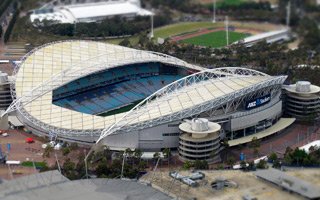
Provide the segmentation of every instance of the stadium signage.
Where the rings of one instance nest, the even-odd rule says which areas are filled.
[[[271,98],[271,95],[269,94],[264,96],[251,101],[249,101],[247,102],[245,107],[247,111],[248,110],[253,109],[257,107],[261,106],[269,102],[270,102]]]

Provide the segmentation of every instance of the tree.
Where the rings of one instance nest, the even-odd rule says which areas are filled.
[[[51,153],[52,153],[54,149],[53,148],[51,145],[47,145],[45,149],[44,150],[43,157],[45,157],[49,158]]]
[[[259,152],[260,145],[260,141],[256,138],[258,137],[253,137],[249,145],[249,148],[253,149],[253,151],[254,155],[258,156]]]
[[[255,171],[256,169],[256,165],[255,167],[254,161],[252,161],[247,164],[249,164],[248,169],[248,170]]]
[[[63,147],[62,149],[62,153],[65,157],[66,156],[70,153],[70,148],[68,147]]]
[[[164,156],[164,158],[166,158],[168,162],[168,168],[169,166],[170,168],[169,163],[171,156],[171,150],[169,148],[165,148],[162,152]]]
[[[103,154],[104,152],[104,158],[105,156],[107,160],[111,160],[112,156],[112,152],[108,146],[104,146],[103,150],[104,148]]]
[[[246,170],[247,168],[247,163],[245,161],[241,161],[240,163],[240,167],[242,170]]]
[[[110,175],[111,171],[108,166],[107,160],[108,159],[104,158],[102,159],[101,159],[97,165],[96,169],[95,170],[97,177],[106,177],[109,173]]]
[[[228,160],[228,158],[229,144],[227,138],[224,138],[223,143],[222,144],[224,148],[225,156],[226,160]]]
[[[159,157],[160,159],[160,153],[159,152],[155,152],[153,155],[153,158],[157,160]]]
[[[257,165],[256,167],[259,169],[266,169],[267,167],[267,162],[265,160],[261,159]]]
[[[192,166],[193,168],[193,162],[191,161],[185,161],[183,165],[183,169],[185,170],[189,170]]]
[[[139,149],[135,149],[133,154],[134,154],[135,159],[138,160],[140,161],[138,162],[140,162],[142,154],[142,151]]]
[[[277,169],[281,168],[281,162],[277,159],[273,161],[273,165],[272,166],[273,168],[277,168]]]
[[[75,163],[70,160],[70,158],[67,158],[64,163],[62,167],[63,174],[68,178],[72,180],[75,180],[77,177],[75,167]]]
[[[155,152],[153,156],[155,164],[157,162],[160,157],[160,153],[159,152]]]
[[[139,37],[138,44],[143,47],[144,46],[149,42],[148,36],[145,34],[139,34]]]
[[[268,160],[273,163],[274,161],[278,160],[277,154],[273,152],[268,156]]]
[[[71,143],[70,147],[71,151],[77,150],[78,148],[78,144],[76,143]]]
[[[224,170],[225,168],[223,163],[219,163],[221,164],[218,164],[216,169],[219,170]]]
[[[300,165],[302,164],[303,160],[308,159],[307,156],[308,158],[308,154],[303,150],[298,149],[300,148],[295,148],[295,149],[291,154],[291,158],[293,159],[293,163],[294,163],[299,166]]]
[[[131,158],[133,154],[133,151],[129,148],[125,149],[125,150],[124,154],[125,152],[126,157]]]
[[[76,166],[77,177],[80,178],[84,177],[86,173],[85,162],[84,163],[85,154],[82,152],[81,151],[78,155],[78,160]]]
[[[3,33],[3,29],[1,25],[0,26],[0,38],[1,38]]]
[[[209,168],[208,163],[206,160],[198,160],[194,161],[194,168],[197,169],[208,169]]]
[[[231,157],[228,157],[226,162],[229,166],[233,166],[235,163],[235,158],[233,156],[229,156]]]
[[[132,46],[129,39],[127,38],[126,38],[119,43],[120,46],[131,47]]]

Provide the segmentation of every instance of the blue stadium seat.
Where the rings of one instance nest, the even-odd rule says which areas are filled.
[[[57,89],[53,93],[53,100],[56,105],[76,110],[80,112],[91,114],[101,113],[105,112],[128,105],[135,101],[143,100],[153,93],[170,83],[183,77],[182,75],[174,75],[175,70],[161,68],[166,71],[163,75],[159,75],[160,71],[160,64],[154,63],[148,63],[146,64],[140,64],[125,66],[120,68],[116,68],[105,71],[98,74],[93,74],[77,80]]]

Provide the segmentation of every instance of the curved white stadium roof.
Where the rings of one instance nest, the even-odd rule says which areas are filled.
[[[19,69],[16,73],[15,88],[15,100],[7,112],[9,112],[17,107],[27,118],[35,123],[39,123],[50,126],[65,129],[79,130],[79,131],[91,129],[102,129],[111,125],[118,119],[120,119],[123,114],[105,117],[96,116],[82,113],[57,106],[52,103],[52,91],[57,88],[67,83],[95,72],[106,69],[133,63],[154,62],[160,62],[178,66],[183,66],[190,69],[201,70],[204,68],[189,64],[176,58],[162,54],[132,49],[120,46],[98,42],[86,41],[66,41],[49,44],[34,50],[26,55],[23,59]]]
[[[253,70],[241,68],[221,68],[203,71],[189,76],[174,82],[158,91],[139,104],[129,112],[104,117],[86,114],[57,106],[52,103],[52,91],[65,84],[98,71],[132,63],[155,62],[160,62],[197,70],[203,70],[203,68],[189,64],[176,58],[162,54],[138,50],[99,42],[81,41],[67,41],[49,44],[34,50],[26,55],[23,59],[19,69],[16,73],[15,88],[15,100],[6,112],[17,109],[27,120],[45,130],[51,130],[61,135],[70,136],[99,136],[102,130],[101,139],[107,135],[113,134],[120,130],[124,130],[129,127],[138,129],[185,118],[222,105],[226,102],[246,95],[255,91],[269,86],[282,84],[286,77],[284,76],[273,77]]]

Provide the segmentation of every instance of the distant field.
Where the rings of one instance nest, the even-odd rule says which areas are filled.
[[[224,27],[224,23],[223,22],[213,23],[209,21],[205,21],[207,22],[186,22],[173,24],[157,28],[154,30],[155,40],[155,42],[158,37],[163,38],[168,38],[179,35],[183,35],[188,34],[199,31],[201,29],[207,29],[211,30],[211,29]],[[252,35],[267,31],[275,30],[279,29],[279,25],[272,24],[266,23],[242,22],[230,21],[230,26],[233,26],[237,28],[241,28],[250,30],[252,31],[247,31]],[[130,40],[131,44],[137,44],[138,42],[138,37],[137,35],[127,38]],[[106,40],[106,42],[115,44],[119,44],[123,39],[108,39],[110,40]]]
[[[155,29],[154,34],[156,39],[158,37],[162,38],[166,38],[177,35],[191,32],[196,31],[203,28],[214,28],[223,26],[223,23],[217,23],[213,24],[212,22],[188,22],[184,23],[179,23],[166,26]]]
[[[217,6],[222,5],[220,4],[224,3],[228,5],[238,5],[242,3],[243,2],[258,2],[261,0],[217,0]],[[203,4],[212,4],[213,0],[194,0],[197,2]],[[278,0],[265,0],[263,1],[270,2],[272,4],[277,4],[278,2]]]
[[[206,34],[190,38],[181,41],[179,42],[197,45],[202,46],[210,47],[214,47],[216,48],[226,46],[227,43],[226,38],[226,32],[224,31],[216,31],[218,32],[213,32]],[[233,32],[229,32],[229,44],[247,37],[247,34],[243,33]]]
[[[215,28],[219,27],[224,26],[223,23],[217,23],[213,24],[212,22],[186,22],[173,24],[157,28],[154,30],[154,34],[155,38],[168,38],[172,36],[194,32],[198,31],[199,29],[210,28]],[[111,39],[106,41],[106,42],[114,44],[118,44],[124,39]],[[128,38],[130,40],[131,44],[135,44],[139,41],[137,36],[133,36]]]

